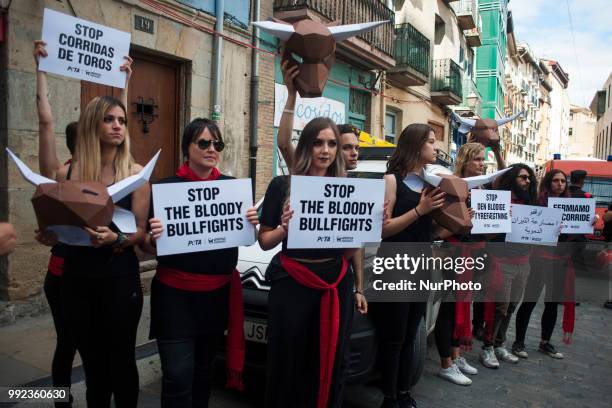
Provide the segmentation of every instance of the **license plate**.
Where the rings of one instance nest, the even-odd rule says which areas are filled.
[[[267,324],[262,322],[257,321],[245,320],[244,323],[245,339],[251,341],[262,343],[267,343]]]

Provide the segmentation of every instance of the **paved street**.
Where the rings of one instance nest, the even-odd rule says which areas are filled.
[[[438,365],[437,352],[434,345],[429,346],[424,375],[413,391],[420,408],[456,407],[461,408],[473,407],[528,408],[572,406],[570,407],[609,407],[612,396],[612,312],[597,305],[583,303],[577,310],[576,335],[572,346],[562,345],[560,321],[553,338],[555,343],[566,356],[564,360],[554,360],[536,350],[539,332],[539,317],[542,310],[541,304],[536,308],[527,335],[527,345],[530,358],[515,365],[503,364],[499,370],[489,370],[479,364],[477,350],[466,353],[466,358],[479,369],[480,373],[472,378],[474,383],[467,388],[451,384],[437,377]],[[29,378],[28,382],[41,386],[50,385],[49,375],[52,338],[49,316],[42,316],[32,320],[30,326],[24,323],[3,328],[2,347],[5,354],[0,372],[3,384],[10,384],[10,378]],[[151,352],[152,347],[140,347],[139,352],[140,357],[138,364],[142,386],[139,408],[159,408],[160,378],[159,357]],[[224,390],[217,384],[210,404],[210,408],[243,408],[263,406],[261,389],[243,394]],[[380,405],[381,395],[374,383],[347,387],[345,406],[349,408],[376,408]],[[73,373],[74,384],[73,389],[76,399],[75,407],[85,407],[83,375],[81,367],[77,367]],[[144,340],[148,323],[148,309],[146,305],[139,337]],[[18,341],[27,337],[41,339],[37,348],[30,350],[32,342]],[[24,408],[50,405],[34,404],[19,404]],[[16,350],[7,350],[12,344]],[[509,338],[513,339],[514,335],[511,331]]]

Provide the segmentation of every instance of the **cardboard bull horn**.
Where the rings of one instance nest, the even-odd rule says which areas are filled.
[[[524,113],[521,111],[509,117],[495,120],[493,119],[471,119],[462,117],[453,112],[452,111],[453,120],[458,126],[459,133],[466,134],[471,131],[473,141],[483,144],[485,146],[490,147],[499,145],[500,138],[498,128],[504,124],[514,120]]]
[[[149,180],[160,153],[160,150],[143,169],[140,173],[126,178],[107,188],[104,184],[97,182],[66,181],[58,182],[39,175],[33,172],[7,148],[7,152],[18,168],[23,177],[36,187],[32,202],[40,230],[50,230],[56,233],[60,242],[72,245],[90,245],[89,236],[82,227],[87,226],[92,228],[110,225],[112,221],[120,231],[127,233],[137,232],[134,215],[130,212],[114,205],[118,201],[132,192]]]
[[[321,97],[335,58],[336,43],[374,28],[387,22],[383,21],[355,24],[332,26],[328,26],[307,18],[303,18],[292,23],[288,23],[281,20],[253,22],[254,25],[285,42],[284,50],[281,58],[282,62],[289,61],[288,67],[299,65],[299,74],[294,80],[295,87],[302,98]]]
[[[447,194],[445,202],[441,208],[433,211],[432,216],[436,223],[452,232],[454,234],[467,234],[471,231],[472,225],[471,219],[466,202],[469,190],[493,181],[497,177],[509,170],[509,168],[498,171],[492,174],[466,178],[461,178],[449,173],[449,170],[441,166],[430,166],[423,173],[423,179],[429,184],[434,187],[438,187]]]

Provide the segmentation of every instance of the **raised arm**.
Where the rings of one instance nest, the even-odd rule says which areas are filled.
[[[57,156],[56,146],[54,132],[54,121],[48,97],[48,86],[46,73],[38,69],[40,58],[44,58],[48,55],[45,48],[46,43],[40,40],[34,41],[34,50],[33,55],[36,63],[37,71],[36,76],[37,80],[36,87],[36,99],[39,127],[39,167],[41,175],[52,179],[56,179],[57,174],[62,165]]]
[[[506,163],[503,158],[501,153],[499,143],[498,145],[492,146],[492,150],[495,156],[495,157],[497,164],[497,170],[501,170],[506,168],[507,167]]]
[[[132,70],[133,60],[130,56],[124,56],[125,62],[121,65],[120,70],[126,72],[126,79],[125,86],[122,90],[120,96],[120,100],[129,112],[128,99],[128,88],[130,79],[132,74]]]
[[[293,81],[299,72],[297,65],[287,69],[288,62],[286,61],[282,63],[281,68],[284,80],[288,90],[288,97],[283,111],[281,117],[278,130],[277,144],[290,172],[293,166],[295,150],[291,140],[293,131],[293,122],[294,112],[297,94]]]

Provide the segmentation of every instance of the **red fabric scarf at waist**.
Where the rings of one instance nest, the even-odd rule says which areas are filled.
[[[575,324],[575,303],[574,299],[575,293],[575,271],[571,257],[571,255],[565,256],[559,256],[544,250],[536,250],[533,255],[543,259],[555,261],[564,261],[566,264],[564,283],[564,306],[563,323],[562,325],[564,334],[563,337],[563,341],[566,345],[571,343]]]
[[[290,276],[300,284],[308,288],[317,289],[324,291],[320,304],[320,359],[319,386],[317,404],[317,408],[326,408],[329,396],[338,338],[339,324],[339,300],[337,286],[346,274],[348,264],[345,258],[342,259],[342,265],[340,273],[337,279],[334,283],[328,283],[312,272],[304,265],[287,256],[281,254],[280,259],[281,264]]]
[[[48,271],[52,274],[56,276],[60,277],[63,275],[64,263],[64,258],[55,255],[51,255],[48,266]]]
[[[453,338],[458,341],[461,348],[465,350],[471,350],[472,346],[471,313],[471,308],[472,294],[471,290],[459,290],[455,292],[455,320]],[[448,241],[458,244],[461,249],[461,257],[466,258],[473,257],[473,251],[485,248],[485,242],[461,242],[453,237],[449,237]],[[473,279],[473,268],[466,268],[463,274],[457,274],[456,278],[459,283],[470,283]]]
[[[491,267],[488,285],[487,286],[487,292],[485,296],[485,311],[484,309],[485,327],[486,331],[485,336],[487,340],[492,341],[493,327],[495,308],[495,297],[498,292],[503,289],[504,278],[501,266],[503,264],[516,265],[524,265],[529,263],[529,255],[515,258],[507,258],[492,256],[491,259]]]
[[[178,289],[193,292],[206,292],[216,290],[230,283],[228,328],[226,342],[226,358],[227,380],[226,387],[243,390],[242,374],[244,365],[245,353],[244,322],[243,297],[239,271],[235,270],[230,275],[208,275],[189,273],[158,265],[156,277],[164,285]]]

